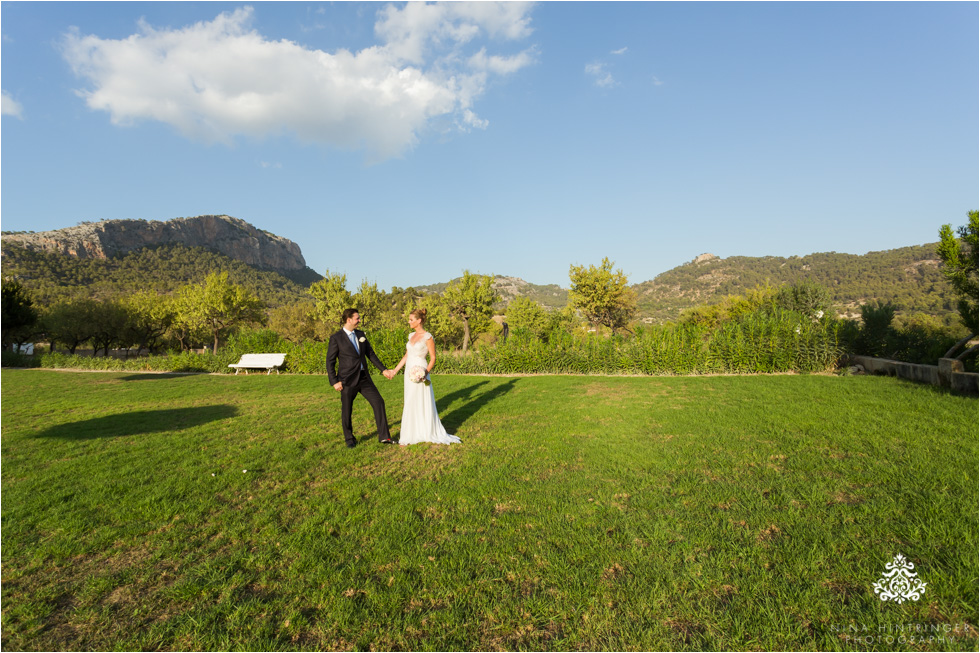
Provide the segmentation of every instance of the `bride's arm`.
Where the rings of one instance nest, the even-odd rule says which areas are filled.
[[[393,369],[394,374],[397,374],[402,368],[405,364],[407,357],[407,352]]]
[[[436,359],[436,350],[433,337],[429,337],[426,341],[428,351],[429,355],[429,361],[427,367],[427,373],[431,371],[435,365]]]

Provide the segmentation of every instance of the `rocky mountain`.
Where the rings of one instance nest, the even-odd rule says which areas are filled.
[[[290,240],[256,228],[242,220],[225,215],[207,215],[189,218],[178,218],[166,221],[126,220],[108,220],[95,223],[86,223],[54,231],[2,234],[3,243],[18,245],[30,251],[62,254],[80,258],[109,259],[125,255],[140,249],[171,245],[181,245],[187,247],[204,247],[259,269],[276,271],[290,278],[319,276],[308,268],[299,246]]]
[[[28,250],[18,244],[3,241],[2,275],[4,279],[15,279],[22,283],[39,306],[49,306],[61,301],[77,298],[105,299],[128,296],[138,291],[150,291],[168,295],[191,283],[200,283],[212,272],[227,272],[231,282],[248,287],[270,308],[310,298],[306,290],[310,281],[295,280],[273,270],[262,270],[204,247],[188,247],[177,243],[144,248],[111,258],[79,258],[58,253]]]

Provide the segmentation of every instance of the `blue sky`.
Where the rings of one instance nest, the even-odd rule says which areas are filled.
[[[570,3],[508,4],[2,2],[2,229],[43,231],[107,218],[163,220],[207,214],[229,214],[299,243],[310,268],[345,273],[352,291],[365,278],[383,289],[448,281],[466,269],[567,286],[569,264],[599,264],[606,256],[638,283],[707,252],[722,256],[787,256],[829,251],[861,253],[937,241],[940,224],[961,225],[980,202],[978,158],[978,3]]]

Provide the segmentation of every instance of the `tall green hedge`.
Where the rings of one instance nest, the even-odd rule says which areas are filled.
[[[827,319],[814,322],[788,310],[769,315],[756,314],[715,328],[690,324],[671,324],[640,329],[635,335],[604,338],[555,331],[545,340],[517,329],[504,341],[462,355],[456,352],[439,352],[436,370],[442,373],[503,374],[555,373],[560,374],[675,374],[809,372],[832,369],[849,347],[848,323]],[[37,355],[32,363],[41,367],[149,371],[233,373],[228,366],[245,353],[286,353],[286,361],[282,371],[303,374],[326,374],[327,342],[307,342],[297,345],[281,339],[269,329],[238,334],[217,354],[180,353],[127,360],[73,356],[58,353]],[[408,336],[407,329],[369,332],[372,345],[384,364],[394,368],[402,356]],[[18,364],[5,357],[4,364]]]
[[[829,320],[813,323],[802,321],[794,314],[786,313],[767,318],[751,318],[715,329],[697,325],[668,325],[646,329],[633,337],[577,338],[567,334],[553,335],[547,343],[523,333],[516,333],[506,341],[466,356],[447,354],[440,358],[437,369],[445,373],[520,374],[531,373],[626,374],[668,374],[808,372],[826,370],[834,367],[845,351],[840,322]]]

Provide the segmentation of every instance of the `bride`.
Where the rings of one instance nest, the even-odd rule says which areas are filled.
[[[447,433],[439,418],[430,377],[429,375],[436,361],[436,352],[433,338],[424,328],[427,311],[423,309],[415,309],[409,314],[408,323],[413,332],[408,339],[405,355],[393,370],[396,375],[404,366],[406,370],[404,388],[404,407],[402,416],[399,443],[405,445],[427,442],[444,444],[461,443],[460,438]]]

